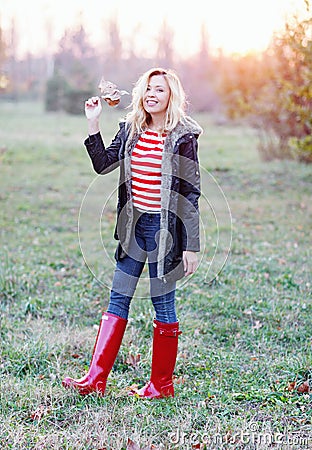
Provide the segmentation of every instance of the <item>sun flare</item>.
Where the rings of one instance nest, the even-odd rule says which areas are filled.
[[[230,0],[209,0],[205,2],[194,0],[189,4],[183,4],[179,1],[158,0],[154,4],[141,0],[134,0],[130,3],[126,0],[106,1],[91,0],[87,2],[82,0],[29,0],[21,3],[20,0],[10,0],[2,9],[0,20],[1,27],[8,32],[13,22],[17,36],[17,50],[19,54],[43,52],[48,46],[51,50],[56,48],[58,42],[66,28],[70,28],[82,22],[94,45],[103,45],[109,19],[113,17],[118,21],[121,37],[126,50],[135,45],[135,51],[143,55],[154,53],[160,27],[165,20],[172,31],[174,49],[179,55],[187,57],[198,49],[202,24],[205,27],[211,49],[221,50],[226,53],[244,53],[250,51],[261,51],[268,45],[274,31],[281,29],[287,16],[305,11],[305,0],[238,0],[234,2]]]

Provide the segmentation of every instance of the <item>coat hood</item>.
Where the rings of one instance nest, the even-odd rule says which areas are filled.
[[[189,116],[185,115],[187,116],[182,116],[182,117],[176,127],[171,132],[174,138],[178,139],[184,135],[190,133],[194,134],[197,137],[203,133],[203,129],[201,127],[194,119]]]

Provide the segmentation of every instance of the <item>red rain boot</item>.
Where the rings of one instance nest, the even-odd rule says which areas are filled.
[[[182,333],[179,329],[179,323],[164,323],[154,320],[153,327],[154,325],[152,365],[150,381],[141,389],[132,392],[140,397],[153,399],[154,398],[174,397],[174,389],[172,377],[176,361],[178,346],[178,336]]]
[[[77,380],[67,377],[62,381],[62,385],[66,388],[74,388],[78,390],[81,395],[86,395],[96,391],[99,395],[103,395],[105,391],[107,378],[112,368],[119,350],[126,327],[127,323],[127,320],[113,314],[108,313],[104,313],[101,320],[94,348],[90,367],[88,373],[82,378]]]

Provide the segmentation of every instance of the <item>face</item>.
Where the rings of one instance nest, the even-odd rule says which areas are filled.
[[[168,106],[170,95],[170,89],[166,79],[163,75],[153,75],[150,79],[147,88],[143,101],[145,110],[152,115],[165,115]]]

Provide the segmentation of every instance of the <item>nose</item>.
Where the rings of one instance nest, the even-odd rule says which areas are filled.
[[[147,95],[146,96],[147,98],[154,97],[155,97],[155,93],[153,89],[149,89],[151,90],[147,91]]]

